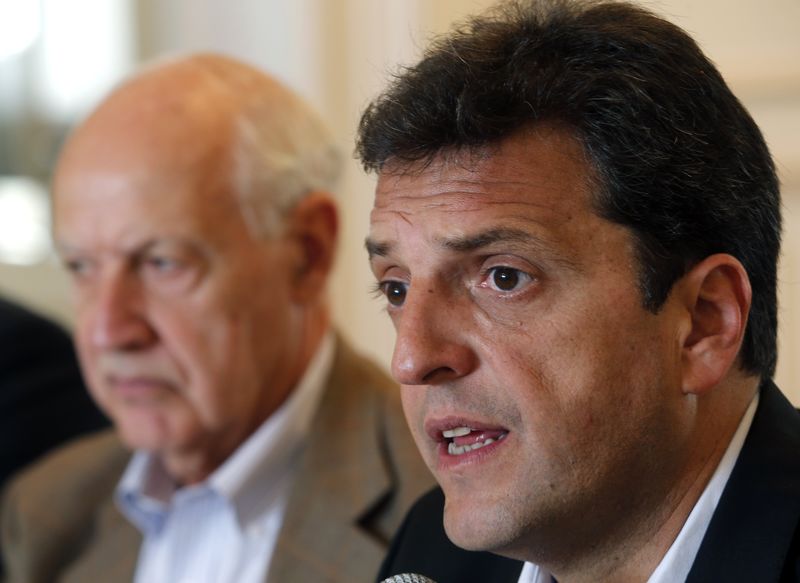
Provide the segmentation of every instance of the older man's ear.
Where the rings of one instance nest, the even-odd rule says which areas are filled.
[[[299,303],[307,303],[317,301],[324,293],[327,278],[333,266],[339,225],[338,213],[334,200],[327,192],[314,192],[304,197],[291,212],[287,222],[288,226],[287,234],[295,254],[294,271],[295,275],[292,294],[292,299]]]
[[[693,267],[677,284],[675,292],[680,294],[679,299],[688,312],[687,325],[682,339],[683,393],[703,395],[717,385],[737,363],[737,359],[743,340],[751,303],[752,292],[748,276],[742,264],[735,258],[726,254],[716,254],[708,257]]]

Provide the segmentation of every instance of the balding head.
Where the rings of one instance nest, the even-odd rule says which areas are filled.
[[[165,60],[148,65],[114,91],[73,134],[62,153],[59,167],[82,157],[113,166],[115,157],[135,155],[147,157],[147,169],[165,168],[172,172],[195,172],[198,179],[208,179],[202,175],[213,173],[215,181],[227,181],[242,202],[249,225],[264,233],[273,233],[282,216],[307,193],[314,192],[333,192],[341,168],[341,157],[329,133],[316,114],[294,93],[271,77],[244,63],[220,55],[200,54],[182,58]]]

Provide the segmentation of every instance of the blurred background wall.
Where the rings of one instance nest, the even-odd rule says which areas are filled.
[[[0,0],[0,292],[70,324],[69,292],[65,278],[50,251],[47,187],[55,156],[66,133],[106,91],[145,60],[190,51],[216,51],[235,56],[271,72],[298,91],[324,115],[345,152],[351,153],[358,114],[400,64],[413,62],[432,34],[446,30],[453,21],[491,5],[490,0],[177,0]],[[783,185],[785,220],[784,253],[781,266],[780,354],[777,381],[796,403],[800,404],[800,92],[800,0],[662,0],[645,3],[688,30],[701,44],[762,127],[777,161]],[[374,182],[350,156],[338,193],[345,213],[339,261],[331,290],[337,322],[353,343],[388,366],[394,333],[380,303],[368,294],[372,283],[363,248]]]

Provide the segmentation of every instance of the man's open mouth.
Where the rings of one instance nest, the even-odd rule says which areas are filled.
[[[485,447],[503,439],[509,432],[501,429],[473,429],[467,426],[459,426],[448,429],[442,431],[441,435],[447,443],[447,451],[449,455],[459,456],[478,449]]]

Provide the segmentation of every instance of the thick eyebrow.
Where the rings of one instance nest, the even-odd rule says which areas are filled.
[[[496,243],[516,243],[522,245],[531,250],[539,253],[542,257],[571,270],[577,270],[580,266],[573,258],[566,256],[551,245],[546,244],[542,239],[531,233],[521,229],[498,227],[471,235],[439,238],[436,242],[442,248],[458,253],[468,253],[476,251]],[[396,245],[392,242],[376,241],[368,237],[365,242],[365,246],[368,252],[370,262],[376,257],[388,257]]]
[[[464,253],[477,250],[497,242],[516,242],[529,244],[538,242],[538,239],[527,232],[519,229],[500,228],[496,228],[468,236],[463,236],[439,239],[437,243],[444,248],[452,251]]]
[[[375,241],[367,237],[365,241],[365,247],[368,253],[368,256],[371,261],[375,257],[384,257],[388,255],[392,249],[392,245],[388,243]]]

